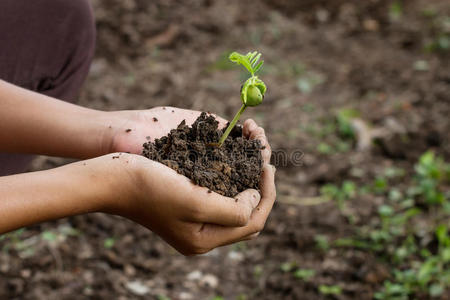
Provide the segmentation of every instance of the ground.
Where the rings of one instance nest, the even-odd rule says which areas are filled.
[[[247,51],[255,49],[263,53],[265,63],[261,76],[269,88],[262,105],[246,110],[244,118],[252,117],[264,127],[275,153],[273,162],[277,165],[277,202],[263,232],[256,240],[221,248],[202,256],[187,258],[180,255],[151,232],[127,220],[102,214],[84,215],[30,227],[0,238],[0,299],[358,299],[407,299],[413,296],[418,299],[450,299],[449,251],[450,239],[445,231],[450,226],[449,185],[450,169],[443,161],[450,162],[450,5],[447,0],[371,1],[332,0],[306,1],[284,0],[230,1],[212,0],[194,1],[94,0],[98,34],[97,53],[79,103],[92,108],[108,110],[141,109],[164,105],[214,112],[230,119],[240,106],[239,89],[243,74],[227,62],[226,56],[231,50]],[[34,162],[33,169],[45,169],[68,163],[66,159],[42,157]]]

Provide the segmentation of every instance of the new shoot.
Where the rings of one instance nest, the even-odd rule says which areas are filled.
[[[258,78],[255,74],[259,71],[264,61],[260,60],[261,54],[256,51],[250,52],[245,55],[236,52],[230,53],[229,59],[233,62],[239,65],[243,65],[250,73],[251,77],[247,79],[241,88],[240,96],[243,104],[223,134],[218,143],[219,148],[222,145],[240,118],[241,115],[248,106],[256,106],[262,103],[266,90],[266,86],[263,81]]]

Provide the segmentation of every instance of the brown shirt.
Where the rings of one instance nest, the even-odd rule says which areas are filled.
[[[0,79],[31,90],[67,101],[74,102],[88,71],[95,50],[95,23],[91,6],[89,0],[0,0]],[[10,154],[0,154],[0,176],[17,173],[25,171],[32,158],[30,155]],[[0,131],[2,126],[0,121]]]

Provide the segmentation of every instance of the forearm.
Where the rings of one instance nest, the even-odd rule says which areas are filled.
[[[106,210],[112,184],[111,177],[95,170],[92,161],[74,163],[66,166],[50,170],[10,176],[0,177],[0,234],[25,226],[41,222],[84,213]]]
[[[98,156],[108,152],[105,134],[108,126],[108,113],[90,109],[78,106],[20,88],[0,80],[0,152],[30,153],[79,158],[85,158]]]

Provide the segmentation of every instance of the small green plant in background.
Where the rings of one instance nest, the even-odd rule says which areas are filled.
[[[264,267],[261,265],[256,265],[253,270],[253,276],[256,278],[260,278],[264,271]]]
[[[250,106],[256,106],[262,103],[266,90],[266,86],[263,81],[258,78],[255,74],[259,71],[263,64],[263,59],[260,62],[261,54],[256,51],[250,52],[245,55],[236,52],[230,53],[229,59],[233,62],[239,65],[243,65],[247,69],[251,76],[251,77],[246,80],[242,86],[240,94],[242,103],[241,107],[223,134],[218,143],[218,147],[222,145],[246,108]]]
[[[349,247],[371,252],[381,261],[390,266],[390,275],[381,288],[374,295],[374,299],[406,300],[424,296],[439,298],[450,290],[450,226],[449,193],[444,191],[450,182],[450,165],[430,151],[426,151],[419,159],[414,168],[414,174],[410,180],[406,175],[405,170],[394,166],[385,169],[366,190],[366,195],[385,200],[377,208],[377,217],[371,219],[368,223],[355,228],[355,236],[342,238],[333,241],[330,247]],[[341,186],[327,185],[322,188],[322,193],[343,203],[353,195],[354,188],[345,189]],[[361,190],[355,186],[359,195]]]
[[[389,16],[391,20],[396,21],[397,21],[402,17],[403,13],[403,8],[402,1],[398,0],[396,0],[390,5],[389,10]]]
[[[294,277],[301,280],[305,281],[309,281],[311,278],[315,276],[315,270],[311,269],[297,269],[294,273]]]
[[[285,262],[280,265],[280,269],[284,272],[291,272],[295,267],[296,269],[297,264],[296,262]]]
[[[435,234],[439,244],[438,254],[433,255],[426,249],[421,249],[421,256],[425,259],[422,261],[414,261],[408,268],[394,269],[393,274],[393,280],[387,280],[384,284],[383,289],[374,295],[375,299],[410,299],[411,296],[420,293],[425,293],[432,297],[438,297],[442,295],[446,288],[450,287],[450,237],[448,234],[448,226],[441,224],[435,228]],[[410,255],[414,255],[420,249],[417,247],[411,251]]]
[[[312,269],[300,268],[297,267],[297,263],[294,261],[290,262],[281,263],[280,268],[284,273],[292,273],[295,278],[301,280],[305,281],[309,281],[312,277],[314,277],[316,272]]]
[[[357,110],[349,108],[345,108],[338,110],[336,114],[337,130],[338,134],[343,138],[351,139],[355,139],[355,132],[352,125],[352,119],[358,118],[360,114]]]
[[[344,181],[341,186],[336,185],[332,184],[327,184],[323,186],[320,190],[321,195],[327,198],[336,200],[338,207],[342,212],[345,208],[345,202],[355,197],[357,192],[357,188],[353,181]]]
[[[443,159],[435,156],[432,151],[428,151],[421,156],[415,167],[416,174],[415,179],[416,185],[411,188],[408,192],[410,196],[419,196],[427,205],[442,204],[446,202],[444,193],[439,188],[440,182],[448,178],[450,171],[450,165],[444,163]]]
[[[336,285],[320,285],[318,289],[321,294],[326,295],[338,295],[342,294],[342,289],[340,286]]]
[[[330,245],[328,237],[326,235],[318,234],[314,236],[315,243],[317,248],[323,251],[327,251],[330,247]]]
[[[246,294],[241,294],[237,296],[236,299],[237,300],[247,300],[248,298]]]
[[[103,243],[103,246],[108,249],[112,248],[115,245],[116,239],[112,237],[108,237],[110,238],[106,238]]]

